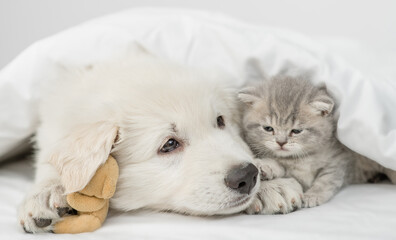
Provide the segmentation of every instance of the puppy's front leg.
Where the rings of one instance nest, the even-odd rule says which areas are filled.
[[[302,199],[303,190],[301,185],[293,178],[278,178],[273,180],[267,181],[261,181],[261,185],[256,197],[246,211],[249,214],[286,214],[301,208],[302,203]]]
[[[34,187],[25,199],[19,209],[18,214],[19,221],[26,232],[32,233],[52,231],[54,225],[64,214],[68,212],[68,207],[65,194],[78,191],[84,188],[95,173],[99,166],[106,162],[111,150],[118,132],[118,128],[113,123],[107,122],[96,122],[98,123],[85,124],[77,126],[63,136],[53,138],[57,139],[56,143],[52,145],[44,145],[38,140],[40,151],[37,158],[37,169],[35,183]],[[41,138],[45,139],[49,136],[41,134]],[[42,131],[45,133],[51,132],[49,131]]]
[[[18,210],[18,220],[25,232],[29,233],[50,232],[53,230],[53,226],[61,217],[67,213],[71,213],[71,209],[67,203],[64,193],[64,189],[60,181],[59,175],[55,169],[49,163],[38,163],[36,175],[37,175],[34,186],[25,198]]]

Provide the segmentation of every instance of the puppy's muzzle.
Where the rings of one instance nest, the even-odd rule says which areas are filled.
[[[225,179],[225,182],[226,186],[242,194],[249,194],[256,184],[257,180],[258,170],[253,164],[249,163],[248,165],[243,164],[236,167],[230,170]]]

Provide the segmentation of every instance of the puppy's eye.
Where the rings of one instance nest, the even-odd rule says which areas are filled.
[[[220,128],[224,128],[225,126],[225,124],[223,116],[218,116],[217,119],[217,126]]]
[[[302,132],[302,130],[300,129],[293,129],[292,128],[291,133],[296,134],[298,134]]]
[[[264,127],[263,127],[265,131],[269,132],[273,132],[274,130],[272,127],[268,126]]]
[[[173,151],[179,147],[180,145],[178,141],[172,138],[168,140],[167,141],[161,148],[160,151],[162,153],[168,153]]]

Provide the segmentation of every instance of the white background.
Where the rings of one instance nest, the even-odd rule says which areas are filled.
[[[152,6],[175,7],[184,7],[209,10],[226,13],[233,16],[253,23],[287,28],[310,35],[331,36],[345,37],[362,42],[380,55],[396,55],[396,1],[392,0],[194,0],[62,0],[0,0],[0,69],[25,48],[35,41],[92,18],[133,7]]]

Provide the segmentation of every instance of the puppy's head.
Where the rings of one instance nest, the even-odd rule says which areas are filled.
[[[256,193],[259,181],[257,168],[252,164],[252,158],[249,148],[241,139],[238,124],[239,119],[234,92],[221,83],[188,71],[174,68],[170,69],[151,69],[153,74],[144,75],[145,80],[124,98],[122,120],[119,124],[119,140],[112,153],[120,164],[120,176],[116,193],[112,200],[112,207],[124,210],[147,208],[159,210],[169,210],[183,213],[199,215],[227,214],[241,211],[247,207]]]

